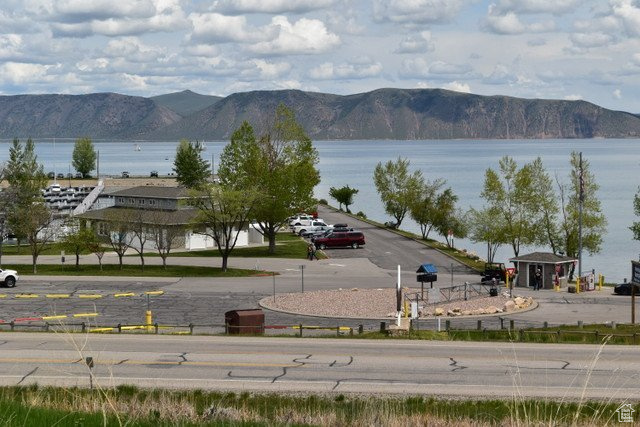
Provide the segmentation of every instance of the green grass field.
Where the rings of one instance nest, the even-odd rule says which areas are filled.
[[[525,425],[577,425],[602,426],[614,423],[619,402],[577,402],[511,399],[499,400],[454,400],[427,398],[418,396],[398,397],[368,397],[345,395],[303,395],[206,392],[199,390],[187,391],[145,390],[130,386],[121,386],[114,389],[98,390],[28,386],[24,387],[6,387],[0,389],[0,423],[4,426],[54,425],[59,426],[127,425],[134,426],[202,426],[369,426],[376,425],[393,426],[416,425],[461,426]],[[636,415],[640,412],[640,404],[632,403]]]
[[[246,277],[258,274],[265,274],[265,272],[253,270],[235,269],[229,269],[223,273],[220,267],[186,266],[174,266],[168,265],[165,270],[162,266],[154,265],[146,265],[143,271],[139,265],[123,265],[122,269],[116,264],[104,264],[101,271],[99,265],[81,265],[77,267],[73,265],[45,264],[38,264],[36,274],[43,275],[53,275],[104,276],[170,277]],[[14,265],[3,265],[4,268],[16,270],[22,276],[32,275],[32,265],[28,264]],[[212,264],[220,264],[216,260],[212,260]]]

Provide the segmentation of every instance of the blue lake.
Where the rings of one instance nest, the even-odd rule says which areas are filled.
[[[485,170],[489,167],[496,169],[499,158],[509,154],[521,165],[540,156],[547,172],[567,182],[569,171],[569,159],[571,151],[582,151],[584,159],[588,161],[600,187],[599,197],[609,224],[601,254],[583,257],[583,270],[595,269],[605,275],[608,281],[620,281],[630,273],[630,260],[639,258],[640,242],[633,240],[629,227],[633,221],[640,220],[633,213],[633,197],[640,183],[640,140],[497,140],[361,141],[316,141],[315,145],[320,154],[321,183],[316,190],[316,197],[330,200],[328,193],[330,187],[348,185],[359,190],[351,211],[364,211],[369,218],[383,222],[391,219],[384,211],[373,184],[373,170],[377,163],[395,159],[399,156],[409,158],[413,169],[420,169],[427,179],[444,178],[459,197],[459,205],[464,209],[482,206],[481,194]],[[133,174],[148,175],[151,170],[158,170],[162,175],[171,172],[177,142],[138,142],[141,151],[135,151],[136,144],[131,142],[93,142],[100,155],[100,174],[117,175],[126,170]],[[48,141],[35,143],[39,161],[44,164],[45,171],[74,172],[70,166],[73,141],[55,141]],[[207,142],[204,157],[216,165],[225,142]],[[486,246],[457,240],[455,245],[486,257]],[[514,255],[509,247],[503,247],[498,251],[497,260],[505,261]],[[7,160],[10,143],[0,143],[0,160]],[[401,224],[404,229],[419,232],[419,227],[408,218]],[[521,254],[538,248],[522,247]]]

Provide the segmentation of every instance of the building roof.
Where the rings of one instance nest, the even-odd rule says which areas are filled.
[[[103,221],[125,220],[129,214],[135,215],[135,220],[138,221],[138,217],[144,224],[155,224],[163,226],[180,225],[188,225],[197,216],[197,210],[193,208],[174,210],[140,209],[121,207],[110,207],[102,209],[88,211],[80,215],[76,215],[77,218],[92,220]]]
[[[112,196],[131,197],[147,197],[169,199],[183,199],[188,197],[188,190],[184,187],[149,186],[138,186],[116,191],[111,193]]]
[[[533,253],[517,256],[519,257],[510,258],[509,261],[512,262],[516,261],[525,262],[545,264],[556,264],[573,262],[577,261],[577,259],[565,256],[558,255],[548,252],[533,252]]]

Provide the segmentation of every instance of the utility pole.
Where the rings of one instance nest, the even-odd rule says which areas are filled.
[[[584,192],[584,181],[583,172],[582,151],[579,154],[579,231],[578,266],[578,276],[581,280],[582,264],[582,223],[583,218],[582,210],[583,212]]]

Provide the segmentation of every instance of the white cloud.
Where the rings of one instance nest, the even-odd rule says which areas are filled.
[[[227,13],[261,13],[280,14],[289,12],[298,13],[303,13],[315,10],[329,8],[337,1],[335,0],[219,0],[214,4],[212,9]]]
[[[489,12],[485,22],[485,28],[493,32],[500,34],[512,34],[532,33],[547,32],[555,29],[555,23],[550,20],[542,22],[525,23],[520,20],[516,13],[512,11],[503,12],[497,11],[495,4],[491,4],[489,7]]]
[[[28,63],[6,62],[0,66],[0,81],[7,82],[14,84],[20,84],[29,83],[35,80],[42,80],[47,74],[47,72],[50,67],[45,65]]]
[[[401,67],[399,71],[399,76],[406,78],[416,78],[429,77],[429,65],[425,58],[410,58],[402,61]]]
[[[574,33],[570,35],[570,39],[574,45],[580,48],[589,48],[606,46],[610,44],[614,41],[614,36],[600,32],[592,32],[590,33]]]
[[[0,57],[5,59],[10,58],[15,58],[21,56],[23,45],[23,39],[21,35],[15,34],[8,34],[6,35],[0,35]]]
[[[431,31],[423,31],[415,35],[409,35],[401,41],[397,50],[396,49],[396,53],[424,53],[433,51],[435,49],[435,45],[432,40]]]
[[[463,0],[375,0],[373,9],[374,13],[374,17],[377,21],[410,24],[429,24],[445,23],[450,21],[458,15],[461,9],[466,2]]]
[[[532,14],[545,13],[558,15],[574,11],[579,4],[584,3],[584,0],[499,0],[495,5],[495,9],[497,13],[505,14],[509,12],[513,12],[525,14]]]
[[[165,55],[164,49],[156,47],[152,47],[145,45],[136,37],[126,37],[109,41],[104,52],[108,57],[121,57],[126,58],[127,61],[142,63],[155,62]]]
[[[570,94],[565,96],[564,95],[563,99],[569,101],[574,101],[581,100],[583,99],[582,95],[576,94]]]
[[[455,91],[457,92],[470,93],[471,91],[469,84],[456,81],[454,81],[443,85],[444,90],[445,89]]]
[[[359,79],[377,76],[382,72],[383,67],[379,62],[363,64],[346,63],[337,65],[329,62],[320,65],[310,70],[308,75],[313,79],[317,80],[346,79]]]
[[[189,38],[192,40],[211,43],[216,42],[233,42],[250,43],[268,39],[274,37],[275,33],[274,29],[267,30],[253,27],[247,24],[246,16],[228,16],[216,13],[206,13],[204,14],[194,14],[188,15],[194,28]]]
[[[434,61],[429,68],[429,72],[432,74],[437,74],[450,75],[455,74],[457,75],[462,74],[466,74],[472,71],[471,65],[465,64],[455,64],[447,63],[443,61]]]
[[[632,36],[640,36],[640,7],[636,1],[632,0],[610,0],[613,15],[621,20],[627,33]]]
[[[274,63],[265,61],[263,60],[257,59],[253,61],[255,66],[259,72],[259,78],[267,80],[271,80],[280,78],[284,75],[289,73],[292,67],[288,62],[284,62]]]
[[[471,73],[472,67],[468,64],[453,64],[438,60],[429,64],[425,58],[412,58],[403,60],[399,73],[400,77],[411,78],[423,78],[427,77],[440,79],[450,77],[456,78]]]
[[[286,16],[277,16],[272,18],[269,28],[278,33],[276,37],[270,40],[261,42],[248,46],[248,49],[253,52],[266,55],[271,54],[316,54],[326,52],[340,44],[340,38],[335,34],[329,32],[321,20],[303,18],[291,24]]]
[[[620,89],[615,89],[612,93],[613,97],[618,100],[622,98],[622,93]]]
[[[186,46],[184,50],[188,55],[193,56],[200,56],[211,57],[219,55],[219,49],[215,45],[205,44],[196,44],[194,45],[190,45]]]
[[[47,19],[53,21],[51,28],[54,35],[64,37],[88,37],[94,35],[116,36],[141,34],[148,32],[169,32],[186,28],[188,23],[180,4],[180,0],[140,0],[132,2],[122,2],[101,0],[97,1],[70,0],[64,3],[56,4],[55,9]]]

